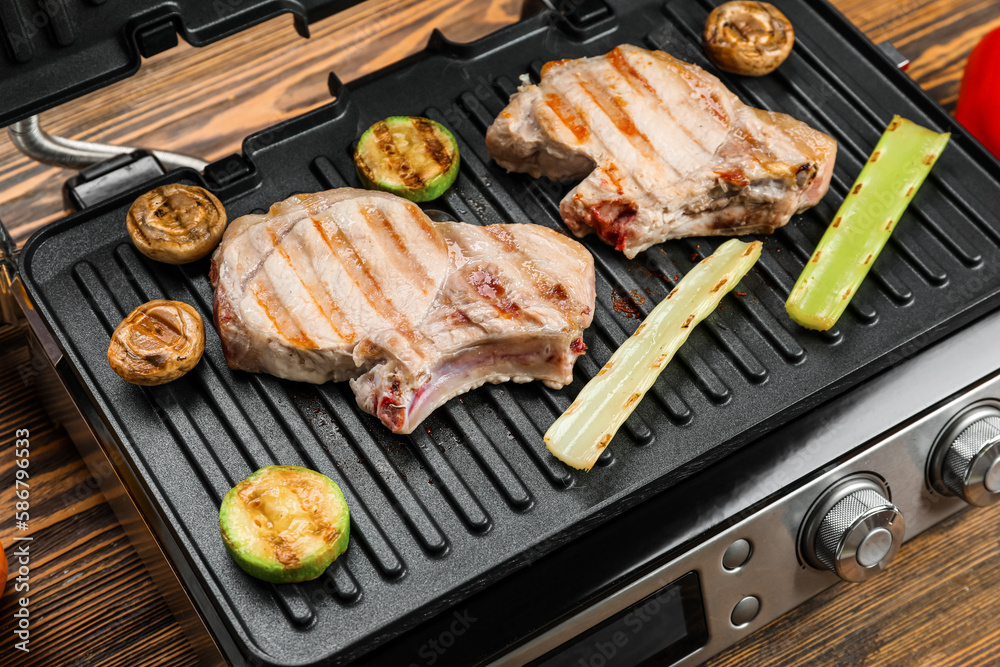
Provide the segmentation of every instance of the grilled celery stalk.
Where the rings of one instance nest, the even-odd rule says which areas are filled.
[[[658,304],[630,338],[624,342],[598,374],[585,386],[571,406],[557,419],[544,436],[546,445],[556,458],[575,468],[589,471],[612,438],[698,323],[715,309],[725,294],[739,282],[759,258],[762,246],[761,242],[745,243],[734,239],[726,242],[714,253],[694,267],[662,302]]]
[[[786,309],[791,318],[803,327],[816,330],[828,330],[836,324],[890,236],[897,222],[950,139],[950,133],[940,134],[897,116],[893,118],[798,279],[786,303]]]

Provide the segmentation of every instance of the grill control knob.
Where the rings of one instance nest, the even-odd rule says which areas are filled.
[[[1000,500],[1000,408],[992,404],[981,404],[967,409],[952,420],[942,433],[935,447],[930,460],[929,473],[931,484],[941,494],[958,496],[974,506],[988,506]]]
[[[905,521],[901,513],[886,497],[886,492],[882,485],[867,476],[855,476],[841,481],[826,491],[811,509],[803,528],[801,549],[805,560],[814,567],[833,571],[846,581],[857,582],[865,581],[886,569],[898,551],[904,539]]]

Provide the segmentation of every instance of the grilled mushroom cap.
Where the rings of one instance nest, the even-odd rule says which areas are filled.
[[[162,384],[179,378],[197,365],[204,351],[204,327],[202,319],[190,305],[178,301],[154,300],[139,306],[120,323],[112,335],[108,353],[108,360],[113,370],[124,379],[135,384],[149,386]]]
[[[220,241],[226,226],[227,218],[223,205],[213,194],[201,187],[178,184],[169,184],[154,189],[138,198],[130,208],[127,218],[128,231],[137,249],[152,259],[171,264],[182,264],[192,262],[209,254]]]
[[[788,19],[774,6],[765,2],[738,0],[723,4],[713,10],[706,21],[703,33],[704,47],[709,58],[719,67],[728,72],[749,76],[762,76],[775,70],[788,57],[794,42],[794,30]]]

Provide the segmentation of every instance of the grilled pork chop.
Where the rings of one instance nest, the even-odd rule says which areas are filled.
[[[836,154],[835,140],[784,114],[747,107],[712,74],[664,53],[623,44],[604,56],[546,63],[539,85],[523,85],[487,132],[486,141],[490,154],[506,169],[557,180],[585,179],[560,202],[562,219],[578,237],[594,232],[631,258],[648,247],[668,239],[691,236],[769,233],[787,223],[791,216],[818,203],[828,189]]]
[[[215,289],[215,320],[230,367],[313,383],[350,379],[360,407],[380,418],[395,433],[409,433],[433,410],[453,397],[488,382],[541,380],[554,389],[571,382],[574,362],[585,349],[580,335],[592,320],[595,296],[593,258],[579,243],[544,227],[525,224],[485,226],[432,222],[415,204],[390,194],[346,188],[293,197],[274,205],[266,215],[247,215],[232,222],[213,257],[211,278]]]

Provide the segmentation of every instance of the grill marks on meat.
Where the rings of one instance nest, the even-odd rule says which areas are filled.
[[[300,195],[274,205],[268,214],[246,216],[232,222],[212,260],[216,286],[215,315],[230,366],[315,382],[350,379],[358,374],[352,356],[354,346],[370,331],[391,326],[412,335],[411,313],[428,308],[447,270],[448,250],[445,241],[419,209],[386,203],[382,198],[359,198],[354,191],[341,190],[311,195]]]
[[[379,417],[393,432],[408,433],[434,409],[452,397],[487,382],[542,380],[556,389],[572,381],[572,366],[584,349],[580,334],[591,322],[594,303],[594,262],[584,247],[554,231],[533,225],[495,225],[486,227],[430,221],[416,205],[393,195],[345,188],[317,194],[295,196],[272,207],[268,214],[242,217],[231,224],[212,260],[216,323],[228,363],[233,368],[309,382],[350,380],[361,408]]]
[[[792,215],[818,203],[828,188],[836,153],[835,140],[786,115],[747,107],[708,72],[665,54],[624,45],[601,57],[546,63],[539,85],[522,86],[487,132],[487,148],[500,165],[508,169],[555,180],[584,179],[560,204],[561,216],[578,237],[593,231],[632,258],[645,248],[667,239],[687,236],[770,232],[786,223]]]

